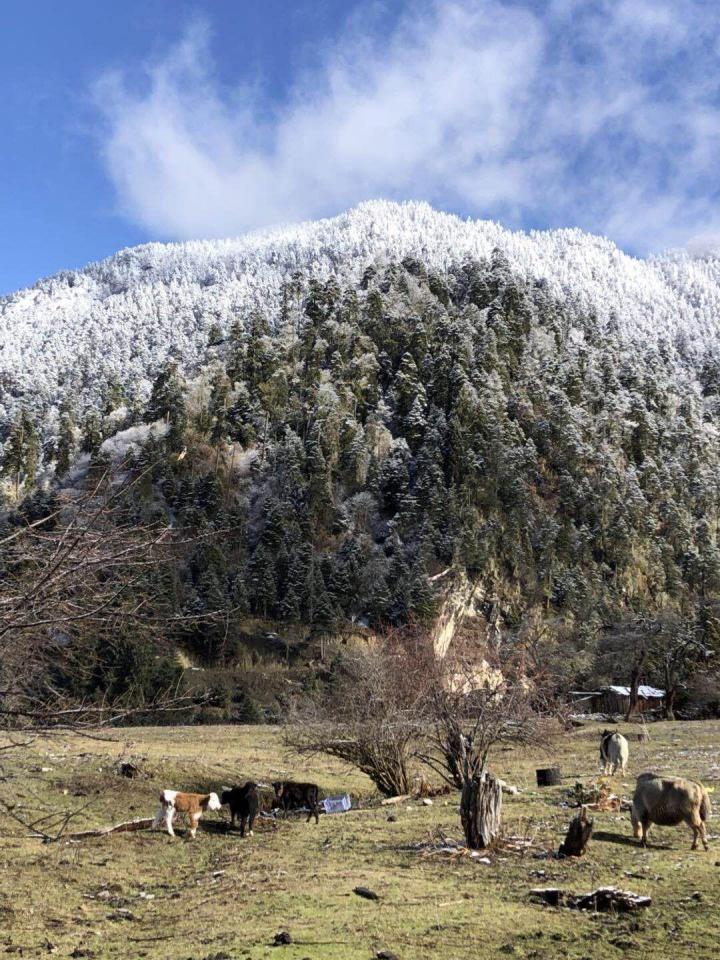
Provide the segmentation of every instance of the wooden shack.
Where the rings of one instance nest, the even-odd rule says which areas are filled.
[[[598,713],[612,715],[626,713],[629,707],[630,691],[629,687],[620,685],[609,685],[598,690],[592,691],[572,691],[570,695],[572,700],[573,706],[578,713]],[[665,691],[648,685],[640,685],[638,693],[638,708],[640,713],[650,713],[662,709]]]

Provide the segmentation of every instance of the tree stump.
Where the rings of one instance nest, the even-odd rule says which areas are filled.
[[[500,833],[502,804],[502,792],[500,783],[492,776],[484,772],[480,777],[475,777],[464,784],[461,796],[461,822],[467,846],[471,849],[482,849],[490,845]]]
[[[593,820],[587,820],[587,809],[583,806],[580,813],[573,818],[570,823],[565,840],[561,844],[559,850],[559,856],[563,857],[576,856],[581,856],[585,851],[588,842],[592,834],[593,826]]]
[[[556,766],[556,767],[536,769],[536,779],[538,787],[559,785],[561,781],[561,775],[560,768]]]

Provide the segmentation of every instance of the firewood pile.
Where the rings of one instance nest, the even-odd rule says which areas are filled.
[[[652,902],[650,897],[637,894],[633,892],[620,890],[614,886],[600,888],[584,894],[576,894],[556,888],[537,888],[530,891],[530,896],[534,899],[539,900],[553,907],[565,907],[571,909],[621,913],[635,911],[648,907]]]
[[[567,791],[567,801],[570,807],[586,807],[591,810],[601,812],[619,811],[622,806],[622,799],[613,793],[607,781],[602,779],[595,781],[590,781],[587,785],[577,781],[572,789]]]

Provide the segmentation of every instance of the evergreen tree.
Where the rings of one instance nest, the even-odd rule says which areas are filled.
[[[64,402],[60,414],[60,429],[55,454],[57,475],[64,476],[68,471],[76,455],[78,444],[78,431],[75,421],[72,406],[69,402]]]
[[[12,425],[9,436],[5,445],[2,466],[3,475],[11,479],[15,487],[16,497],[22,484],[27,489],[33,488],[40,460],[40,442],[33,418],[27,408],[23,407]]]
[[[168,361],[163,364],[158,373],[153,384],[151,395],[146,411],[146,417],[149,422],[164,420],[168,425],[167,441],[171,450],[179,449],[182,445],[182,433],[186,425],[187,419],[184,382],[179,372],[178,365],[173,361]]]

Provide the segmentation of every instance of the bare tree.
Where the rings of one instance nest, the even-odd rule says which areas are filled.
[[[599,671],[617,683],[629,675],[629,695],[625,717],[626,721],[640,712],[640,700],[639,691],[649,665],[649,655],[656,638],[662,629],[658,620],[642,617],[635,617],[606,625],[598,658]]]
[[[412,780],[411,764],[415,756],[416,746],[423,731],[428,701],[428,672],[426,658],[394,634],[375,647],[355,650],[345,655],[337,665],[326,693],[315,699],[303,701],[289,717],[286,736],[287,742],[301,753],[333,756],[365,773],[384,796],[401,795],[410,792]]]
[[[492,665],[475,657],[450,661],[435,659],[430,638],[411,628],[388,637],[382,645],[348,654],[331,680],[329,693],[307,705],[289,720],[287,740],[300,753],[321,753],[338,758],[366,773],[385,795],[409,793],[411,781],[410,763],[418,760],[461,791],[461,821],[468,845],[473,848],[486,846],[498,835],[501,815],[501,789],[488,770],[488,758],[493,747],[502,742],[537,743],[544,735],[553,712],[541,676],[528,677],[521,653]]]
[[[535,743],[540,731],[545,729],[545,715],[538,711],[539,702],[537,688],[526,676],[507,676],[472,662],[456,662],[452,665],[443,665],[438,671],[437,680],[432,689],[431,722],[426,730],[426,740],[432,749],[423,754],[422,760],[449,783],[461,789],[466,778],[465,767],[471,777],[486,771],[490,750],[501,742]]]
[[[703,599],[688,616],[667,617],[662,621],[650,647],[649,656],[658,673],[662,672],[665,693],[663,706],[665,719],[674,720],[678,695],[700,670],[707,671],[714,666],[720,646],[720,625],[713,604]]]
[[[438,664],[429,709],[431,721],[426,730],[425,739],[428,747],[420,758],[448,782],[461,790],[461,821],[468,846],[472,848],[484,848],[498,835],[501,821],[501,789],[488,770],[488,758],[493,747],[502,742],[537,743],[545,736],[553,711],[540,676],[527,677],[522,660],[508,659],[493,666],[486,661],[457,660]]]

